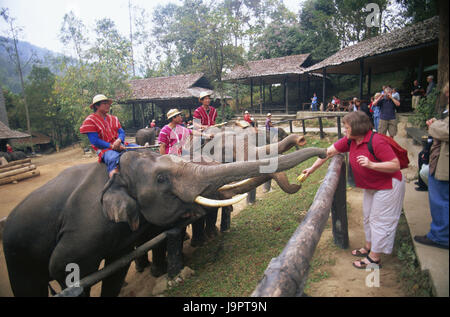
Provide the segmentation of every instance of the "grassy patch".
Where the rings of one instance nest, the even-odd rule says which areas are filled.
[[[415,296],[426,297],[433,296],[432,289],[432,284],[428,273],[421,270],[414,248],[408,225],[404,215],[402,212],[398,225],[394,247],[394,253],[401,262],[402,265],[399,277],[406,287],[405,288],[408,296]]]
[[[303,219],[313,200],[320,183],[327,171],[327,166],[324,166],[306,180],[298,194],[289,195],[281,191],[273,181],[273,192],[265,194],[264,199],[257,200],[255,204],[242,210],[238,216],[233,217],[230,231],[218,237],[204,246],[195,250],[187,265],[196,271],[195,277],[188,280],[167,292],[166,296],[249,296],[256,287],[271,259],[278,256],[297,227]],[[311,166],[316,158],[312,158],[286,173],[292,184],[304,168]],[[309,137],[307,147],[327,147],[332,140],[320,140]],[[326,272],[316,278],[326,278]]]

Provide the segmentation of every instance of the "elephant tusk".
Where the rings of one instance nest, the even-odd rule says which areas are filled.
[[[246,192],[245,194],[237,195],[230,199],[224,200],[219,200],[209,199],[201,196],[197,196],[194,201],[198,204],[203,206],[210,207],[223,207],[232,205],[237,203],[241,201],[246,198],[248,194]]]
[[[223,191],[233,189],[243,185],[251,181],[251,179],[250,178],[241,181],[230,184],[225,185],[219,188],[218,191]]]

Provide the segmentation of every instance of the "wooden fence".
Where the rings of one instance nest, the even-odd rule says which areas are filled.
[[[346,197],[346,167],[344,155],[340,154],[333,157],[324,180],[317,192],[314,200],[305,218],[290,239],[281,254],[272,260],[265,271],[264,276],[259,284],[251,295],[253,297],[269,297],[302,296],[304,287],[306,283],[312,257],[328,219],[331,210],[332,217],[332,228],[335,244],[341,248],[348,248],[348,231]]]

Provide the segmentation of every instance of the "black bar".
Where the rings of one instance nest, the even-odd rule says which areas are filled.
[[[339,140],[342,136],[341,127],[341,117],[339,116],[337,116],[337,124],[338,134],[338,138]]]
[[[303,118],[302,121],[303,134],[306,135],[306,130],[305,121]]]
[[[320,117],[318,118],[319,124],[320,133],[320,137],[322,140],[325,136],[324,135],[323,126],[322,117]]]
[[[332,230],[334,239],[334,243],[339,247],[343,249],[347,249],[349,245],[348,226],[347,214],[346,193],[346,168],[345,163],[343,161],[339,177],[339,182],[337,188],[335,192],[331,210],[332,220]]]
[[[364,59],[360,59],[360,73],[359,90],[359,99],[361,100],[363,97],[363,90],[364,72]]]
[[[325,103],[326,98],[326,68],[324,68],[323,71],[323,97],[322,95],[323,100],[322,101],[325,108],[326,102]]]
[[[251,190],[248,194],[247,199],[247,204],[251,204],[250,205],[255,203],[256,199],[256,189]]]
[[[293,133],[293,127],[292,120],[289,120],[290,132],[291,133]]]

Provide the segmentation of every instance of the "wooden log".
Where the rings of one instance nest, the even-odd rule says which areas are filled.
[[[305,218],[293,235],[280,255],[272,260],[264,273],[264,277],[251,295],[253,297],[301,296],[306,282],[311,260],[329,216],[334,194],[338,185],[342,167],[344,163],[344,155],[338,155],[332,158],[328,171],[322,184],[317,191],[315,198]]]
[[[32,164],[30,163],[26,163],[24,164],[16,165],[8,167],[2,168],[0,168],[0,173],[1,173],[17,169],[29,166]]]
[[[4,171],[0,171],[0,179],[2,179],[19,174],[34,170],[36,169],[36,166],[34,165],[30,165],[25,167],[15,169],[8,171],[2,172]]]
[[[41,175],[39,174],[41,173],[37,170],[33,170],[31,171],[16,175],[1,179],[0,180],[0,185],[7,184],[12,182],[21,180],[37,176]]]
[[[29,158],[21,160],[20,160],[9,162],[9,163],[5,165],[2,165],[0,166],[0,170],[4,168],[16,165],[18,165],[26,163],[31,163],[31,159]]]

